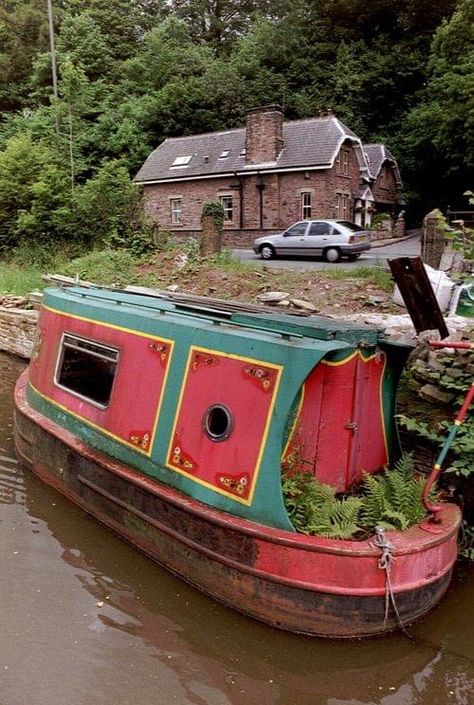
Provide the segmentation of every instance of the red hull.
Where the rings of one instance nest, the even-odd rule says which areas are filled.
[[[341,541],[305,536],[253,523],[212,509],[96,451],[56,424],[31,409],[25,398],[26,378],[24,374],[16,388],[16,447],[20,458],[43,480],[164,566],[208,594],[229,606],[272,625],[292,631],[321,636],[352,637],[376,634],[397,627],[397,621],[392,611],[385,623],[385,573],[378,566],[380,551],[367,542]],[[441,512],[437,534],[416,526],[404,533],[392,532],[387,533],[396,550],[391,579],[398,611],[403,622],[408,623],[425,613],[439,601],[449,585],[451,570],[457,554],[456,542],[460,516],[457,506],[446,505]]]

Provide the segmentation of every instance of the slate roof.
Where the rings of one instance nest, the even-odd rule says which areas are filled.
[[[275,162],[257,165],[246,163],[243,151],[245,147],[245,128],[166,139],[160,146],[151,153],[135,177],[134,182],[142,183],[217,176],[227,174],[274,170],[285,170],[305,167],[328,168],[332,165],[342,143],[347,139],[357,142],[361,146],[360,139],[335,116],[331,115],[322,117],[305,119],[283,123],[283,133],[284,147]],[[176,157],[192,156],[189,162],[186,166],[172,166]],[[221,153],[229,150],[228,158],[220,158]]]
[[[382,144],[364,144],[363,148],[369,163],[369,170],[370,174],[375,181],[385,161],[391,161],[395,172],[397,185],[401,186],[401,179],[397,163],[395,159],[388,149]]]

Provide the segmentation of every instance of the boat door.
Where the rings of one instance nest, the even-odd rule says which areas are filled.
[[[285,459],[301,455],[301,470],[311,470],[320,481],[335,487],[339,491],[345,491],[355,482],[360,481],[365,474],[379,471],[388,461],[388,452],[386,443],[382,399],[382,380],[386,361],[384,352],[366,356],[358,351],[341,360],[322,360],[306,381],[299,416],[285,454]]]

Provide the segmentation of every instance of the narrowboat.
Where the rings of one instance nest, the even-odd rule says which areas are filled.
[[[392,342],[376,329],[313,316],[301,317],[256,310],[239,310],[213,300],[195,303],[175,297],[79,286],[46,289],[39,320],[36,342],[30,365],[17,382],[15,393],[15,444],[20,460],[47,483],[166,568],[220,602],[272,626],[304,634],[331,637],[371,636],[412,622],[436,604],[447,590],[457,551],[459,508],[447,503],[438,510],[435,523],[428,520],[403,532],[391,531],[361,540],[332,539],[297,532],[291,523],[282,492],[282,467],[297,447],[303,446],[306,470],[341,493],[347,491],[367,473],[376,473],[394,462],[400,453],[394,417],[397,384],[410,347]]]

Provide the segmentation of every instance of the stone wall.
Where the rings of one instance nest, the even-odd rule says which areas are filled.
[[[38,311],[13,308],[6,308],[0,305],[0,350],[26,359],[30,358],[32,351],[38,317]]]
[[[439,269],[442,257],[447,243],[446,236],[446,222],[443,215],[440,210],[435,209],[426,215],[423,221],[423,227],[421,244],[422,248],[422,256],[424,263],[436,269]]]

